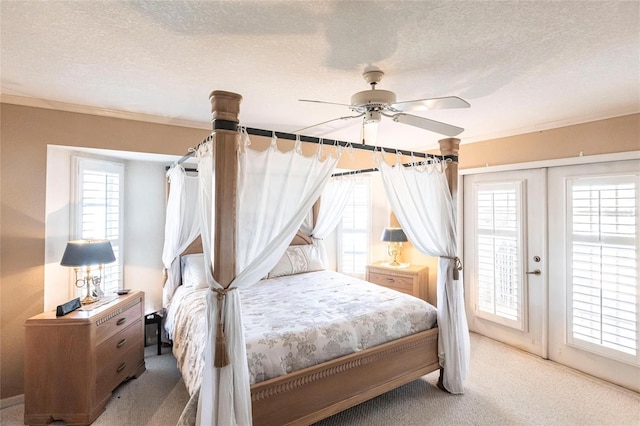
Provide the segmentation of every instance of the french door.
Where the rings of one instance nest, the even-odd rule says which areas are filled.
[[[464,176],[464,275],[467,316],[470,330],[544,357],[546,356],[546,300],[547,258],[545,250],[546,204],[545,169],[488,173]]]
[[[470,330],[636,391],[640,391],[640,283],[639,279],[640,219],[640,163],[636,160],[610,162],[469,175],[464,176],[463,211],[466,308]]]
[[[549,270],[549,358],[553,360],[636,391],[640,391],[640,309],[640,288],[638,272],[638,257],[640,221],[638,202],[640,198],[640,164],[636,161],[621,162],[549,168],[549,218],[549,253],[552,260]]]

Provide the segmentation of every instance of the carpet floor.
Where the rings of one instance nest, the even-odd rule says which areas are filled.
[[[449,395],[436,388],[438,373],[434,373],[317,423],[316,426],[364,425],[368,426],[451,425],[587,425],[640,426],[640,394],[630,391],[512,348],[476,334],[471,334],[472,357],[470,374],[465,383],[465,395]],[[103,413],[93,425],[99,426],[174,426],[189,398],[169,348],[164,348],[161,356],[155,355],[155,346],[146,347],[145,358],[147,371],[137,379],[129,381],[117,388]],[[20,404],[0,410],[0,425],[18,426],[23,424],[24,405]]]

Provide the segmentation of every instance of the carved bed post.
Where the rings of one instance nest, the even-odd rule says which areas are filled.
[[[445,172],[450,191],[454,204],[454,213],[457,213],[457,201],[458,179],[458,161],[447,162],[447,168]],[[445,139],[439,140],[440,150],[442,156],[458,156],[459,154],[460,139],[454,138],[449,138]]]
[[[447,162],[447,166],[445,173],[452,198],[454,214],[454,217],[457,217],[457,203],[458,181],[458,163],[457,159],[455,161]],[[442,156],[459,156],[459,151],[460,139],[454,138],[448,138],[439,140],[440,150]],[[444,376],[444,370],[441,366],[439,378],[437,385],[443,391],[448,392],[443,384]]]
[[[212,117],[213,139],[212,144],[214,159],[214,175],[215,179],[214,200],[215,223],[213,225],[214,240],[213,249],[213,275],[215,280],[224,287],[228,286],[235,277],[236,219],[237,161],[236,153],[237,147],[236,139],[239,109],[242,97],[234,93],[222,91],[213,91],[210,95]]]

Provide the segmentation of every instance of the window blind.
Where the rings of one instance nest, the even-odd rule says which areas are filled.
[[[638,276],[637,253],[638,242],[637,177],[630,176],[580,179],[569,181],[570,204],[568,251],[571,255],[569,278],[568,312],[570,313],[569,330],[570,342],[579,346],[590,344],[637,357],[638,341]]]
[[[340,231],[340,248],[339,271],[343,273],[348,274],[364,276],[368,262],[368,252],[369,242],[371,206],[370,197],[370,186],[369,179],[364,179],[355,183],[350,199],[347,203],[343,213]]]
[[[507,325],[522,328],[522,290],[521,267],[521,231],[520,192],[518,183],[480,184],[475,190],[476,208],[476,269],[477,273],[476,294],[476,311],[479,316]]]
[[[123,287],[121,252],[122,207],[124,166],[119,163],[77,157],[77,192],[78,196],[76,218],[77,239],[106,239],[110,241],[117,261],[104,266],[104,281],[101,286],[104,293],[113,293]],[[91,270],[97,271],[94,266]]]

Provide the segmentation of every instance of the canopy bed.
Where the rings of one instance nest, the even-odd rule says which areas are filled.
[[[462,381],[468,368],[469,343],[455,243],[454,196],[457,186],[457,162],[436,161],[418,166],[414,156],[409,167],[387,165],[381,150],[374,152],[391,206],[412,243],[427,255],[440,257],[439,265],[437,314],[426,302],[389,290],[369,292],[367,285],[312,265],[323,256],[309,252],[332,227],[316,204],[336,165],[342,149],[324,152],[322,143],[314,156],[302,156],[301,137],[296,137],[294,148],[286,153],[277,149],[275,136],[270,147],[262,152],[251,149],[246,131],[238,132],[239,95],[215,90],[211,95],[214,133],[197,147],[199,190],[198,203],[199,221],[186,213],[189,195],[180,194],[167,209],[164,262],[170,276],[165,288],[165,304],[169,304],[168,329],[180,342],[173,348],[193,399],[180,422],[208,425],[261,425],[310,424],[439,369],[443,388],[452,393],[463,393]],[[325,347],[333,354],[298,355],[294,350],[274,356],[253,349],[272,337],[275,329],[290,339],[293,331],[286,327],[306,322],[306,314],[316,326],[330,331],[307,333],[327,335],[342,327],[356,329],[352,349],[338,350],[335,341],[320,343],[297,339],[288,348]],[[201,250],[197,283],[190,289],[181,284],[189,257]],[[441,140],[441,154],[457,159],[459,139]],[[360,312],[360,305],[387,306],[391,319],[376,320],[363,318],[384,316],[383,312]],[[349,303],[365,300],[342,310],[326,294],[353,295]],[[345,324],[321,323],[322,313],[333,311]],[[380,329],[402,330],[380,341]],[[324,305],[302,305],[301,299],[323,300]],[[357,326],[349,322],[346,311],[355,311]],[[201,249],[193,249],[194,234],[200,234]],[[293,368],[287,360],[311,358]],[[258,321],[261,303],[270,314]],[[294,312],[294,319],[277,315],[284,311]],[[176,174],[171,186],[184,179]],[[315,205],[311,223],[305,220]]]

